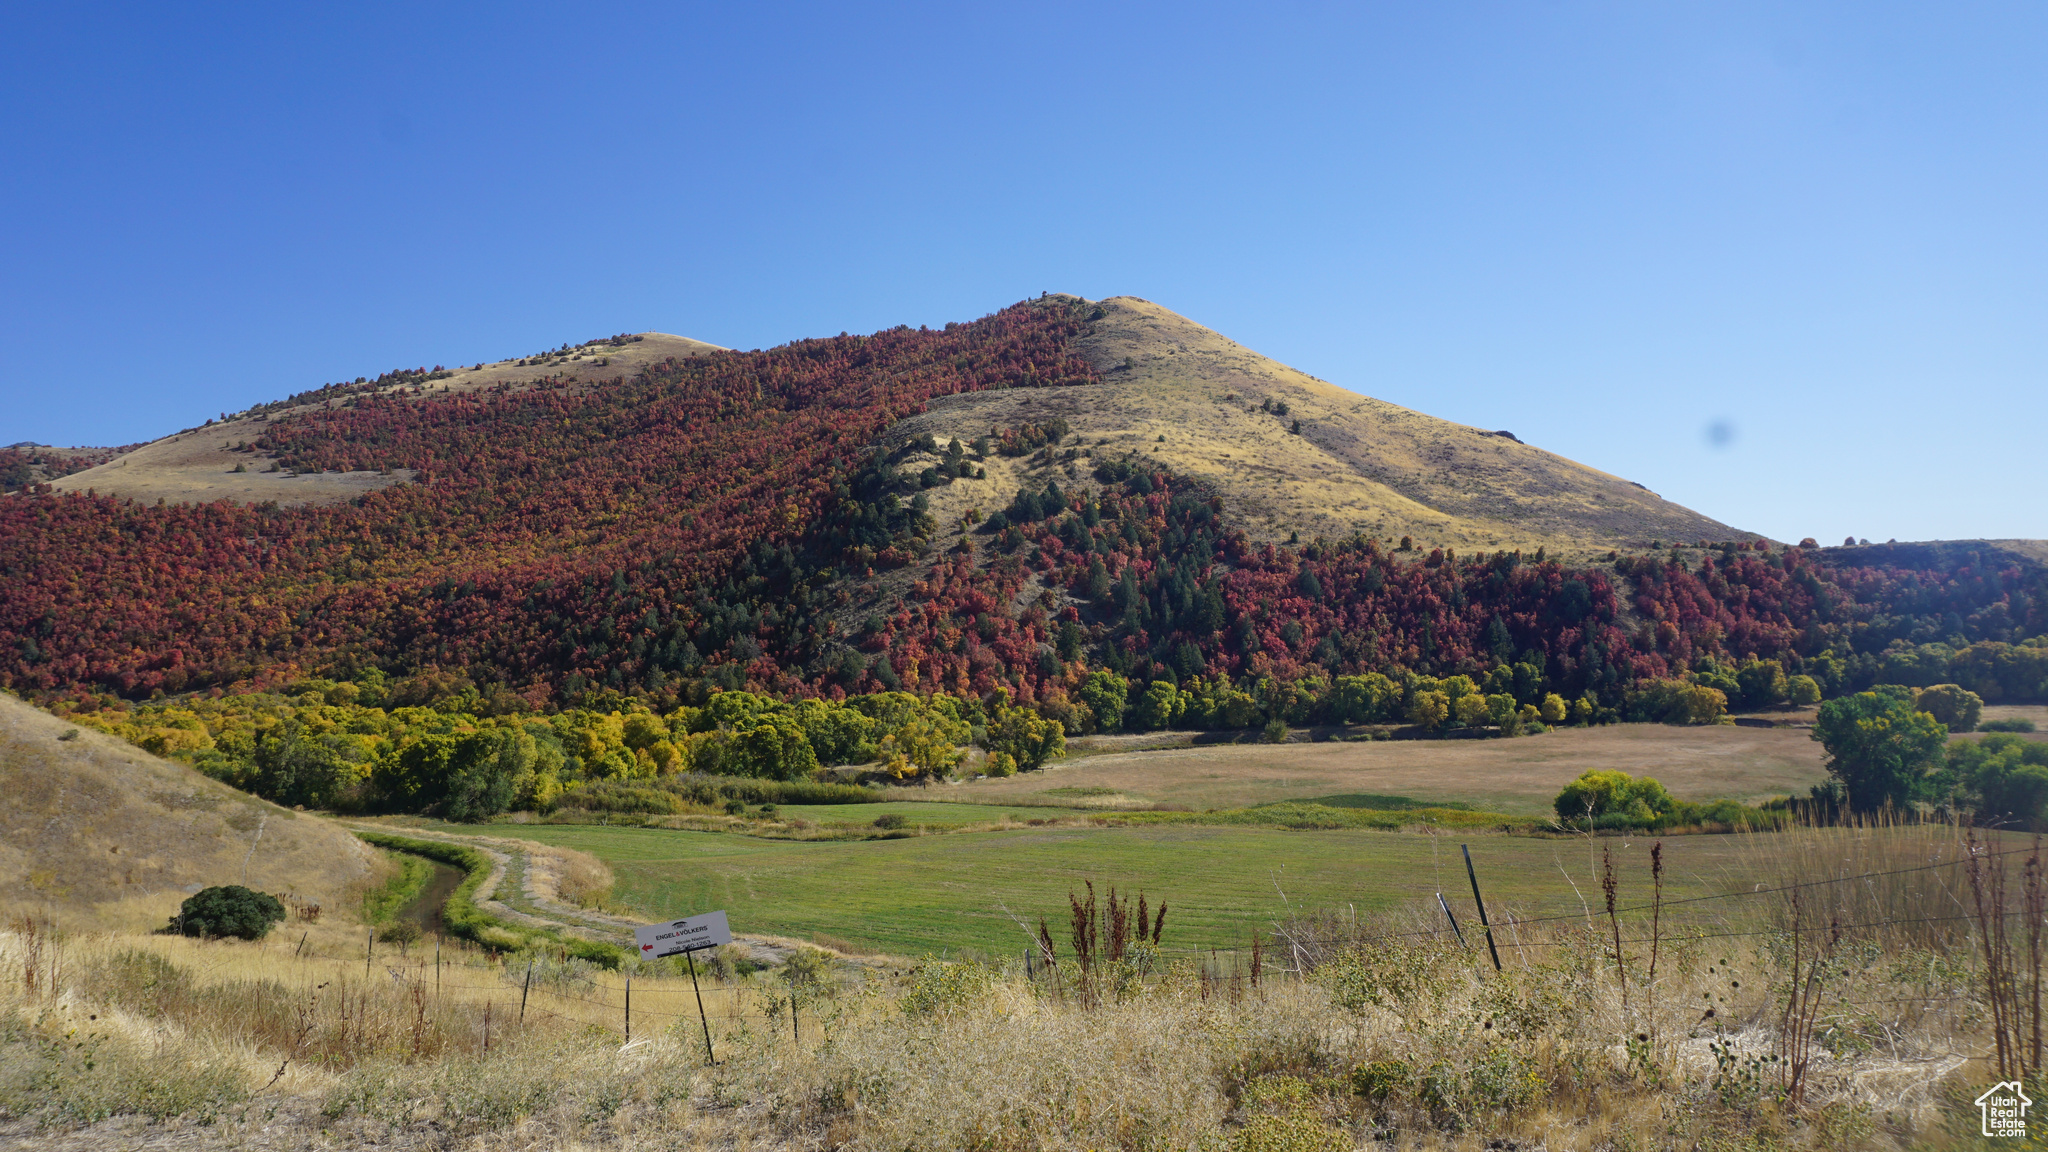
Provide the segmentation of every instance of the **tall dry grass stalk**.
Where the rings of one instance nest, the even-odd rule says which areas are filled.
[[[1979,838],[1973,829],[1966,839],[1968,858],[1966,870],[1970,892],[1972,920],[1981,954],[1999,1073],[2005,1079],[2022,1079],[2039,1074],[2041,1067],[2041,940],[2044,917],[2048,917],[2048,892],[2044,892],[2041,843],[2038,835],[2020,862],[2022,877],[2016,900],[2008,882],[2014,856]]]

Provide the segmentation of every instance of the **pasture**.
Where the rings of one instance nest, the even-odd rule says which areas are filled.
[[[1824,777],[1818,746],[1801,729],[1621,725],[1513,739],[1189,746],[1083,755],[1014,777],[891,791],[887,804],[781,806],[777,817],[833,826],[870,826],[881,814],[903,815],[909,833],[901,839],[793,841],[726,832],[590,825],[498,824],[490,831],[588,851],[615,868],[619,906],[651,920],[723,907],[742,931],[809,939],[845,950],[905,956],[970,950],[1003,954],[1023,945],[1018,921],[1057,920],[1084,881],[1143,892],[1170,905],[1172,943],[1229,948],[1293,912],[1346,907],[1366,912],[1414,904],[1441,890],[1463,918],[1474,912],[1458,844],[1471,843],[1487,899],[1523,915],[1559,914],[1600,902],[1597,852],[1611,848],[1623,873],[1623,902],[1648,892],[1647,838],[1587,839],[1443,830],[1401,833],[1352,829],[1301,831],[1271,827],[1174,825],[1105,827],[1070,822],[1094,811],[1168,805],[1197,810],[1315,799],[1351,806],[1465,805],[1481,810],[1539,817],[1565,782],[1594,767],[1657,777],[1683,799],[1759,799],[1803,791]],[[1704,895],[1748,885],[1768,863],[1769,837],[1685,836],[1667,841],[1667,895]],[[1058,827],[1015,827],[1026,820],[1062,819]]]
[[[1683,728],[1638,723],[1587,728],[1568,728],[1516,739],[1347,742],[1187,746],[1071,757],[1033,773],[923,790],[936,799],[981,803],[1075,803],[1070,797],[1095,793],[1088,806],[1142,806],[1168,802],[1198,809],[1236,807],[1325,795],[1360,793],[1398,795],[1423,803],[1465,803],[1476,809],[1523,815],[1549,815],[1552,800],[1567,782],[1588,770],[1617,770],[1656,777],[1676,797],[1687,800],[1735,799],[1749,804],[1786,794],[1802,795],[1826,777],[1821,747],[1802,729],[1717,726]]]
[[[1600,900],[1598,852],[1611,847],[1621,873],[1624,904],[1649,899],[1648,839],[1544,837],[1193,826],[1036,828],[849,842],[768,840],[733,834],[614,826],[500,824],[489,831],[582,850],[605,860],[617,874],[616,904],[648,921],[725,908],[738,931],[796,937],[851,951],[913,956],[976,950],[1000,955],[1024,946],[1015,917],[1034,924],[1041,913],[1058,929],[1070,893],[1089,881],[1169,903],[1168,944],[1229,948],[1293,912],[1351,907],[1362,913],[1415,905],[1441,890],[1462,919],[1474,911],[1458,845],[1469,842],[1491,912],[1536,916],[1579,911],[1581,892],[1596,909]],[[1773,868],[1769,836],[1684,836],[1665,840],[1666,897],[1708,895],[1748,887]],[[441,824],[437,831],[473,830]]]

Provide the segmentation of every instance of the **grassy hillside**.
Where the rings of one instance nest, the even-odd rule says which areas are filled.
[[[625,335],[519,358],[467,367],[401,370],[371,380],[328,385],[238,413],[114,454],[112,459],[49,481],[53,492],[93,492],[144,502],[194,503],[219,500],[299,506],[338,503],[413,478],[412,469],[362,469],[303,473],[281,466],[276,456],[256,446],[279,422],[340,406],[352,407],[371,397],[406,395],[448,396],[483,391],[522,392],[536,387],[597,388],[613,386],[663,362],[722,350],[715,345],[661,332]]]
[[[1424,547],[1580,554],[1647,547],[1651,541],[1733,540],[1751,535],[1655,496],[1641,486],[1523,443],[1501,431],[1459,425],[1342,389],[1255,353],[1159,305],[1133,297],[1112,297],[1096,304],[1076,350],[1100,372],[1100,383],[1054,392],[991,392],[945,398],[890,431],[891,443],[930,433],[942,444],[951,436],[967,442],[994,429],[1064,418],[1088,459],[1139,453],[1151,465],[1203,483],[1221,497],[1226,518],[1260,540],[1368,534],[1390,542],[1409,535]],[[969,506],[1002,507],[1020,487],[1061,473],[1055,461],[1003,462],[981,483],[954,485],[934,500],[941,522],[950,522]]]
[[[358,889],[385,868],[360,840],[316,817],[297,813],[234,790],[179,764],[149,755],[119,740],[68,723],[0,693],[0,785],[7,797],[0,809],[0,889],[7,903],[22,911],[50,914],[70,928],[148,929],[162,926],[188,893],[208,885],[237,883],[323,905],[329,920],[346,918]]]

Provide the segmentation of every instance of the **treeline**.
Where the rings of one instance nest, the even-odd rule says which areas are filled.
[[[65,451],[39,446],[0,448],[0,493],[14,492],[95,467],[131,450],[138,445]]]
[[[1095,461],[1094,488],[1053,480],[1025,489],[983,523],[983,561],[956,555],[937,565],[895,614],[869,621],[861,644],[894,683],[981,692],[1007,673],[1020,696],[1077,733],[1142,723],[1145,727],[1409,721],[1431,727],[1490,724],[1505,730],[1611,720],[1711,723],[1730,711],[1808,705],[1889,679],[1931,684],[1933,676],[1987,686],[1987,700],[2048,700],[2048,639],[2040,636],[2047,602],[2038,575],[1963,567],[1944,573],[1829,569],[1812,549],[1729,544],[1717,557],[1617,556],[1603,569],[1570,569],[1539,554],[1415,555],[1364,538],[1291,547],[1255,543],[1221,521],[1207,492],[1128,457]],[[1072,597],[1023,604],[1015,628],[992,606],[1012,603],[1032,576]],[[1908,675],[1898,665],[1909,656],[1928,665]],[[1957,642],[1909,643],[1931,632]]]
[[[984,700],[891,693],[785,702],[738,691],[715,694],[704,707],[683,706],[661,714],[634,702],[612,710],[570,709],[549,715],[497,714],[469,686],[428,705],[414,703],[420,684],[388,686],[374,673],[359,682],[303,680],[280,694],[259,693],[63,712],[66,716],[282,804],[363,812],[432,813],[456,820],[478,820],[512,809],[551,811],[566,789],[715,776],[802,783],[834,765],[866,764],[900,782],[950,774],[973,746],[982,750],[979,771],[998,776],[1036,767],[1065,752],[1062,729],[995,692]]]
[[[354,404],[359,397],[395,388],[421,389],[430,383],[455,376],[455,372],[437,364],[431,369],[420,367],[408,369],[402,368],[380,373],[376,378],[358,377],[351,381],[334,382],[292,394],[281,400],[263,403],[234,414],[223,413],[221,419],[256,417],[309,405]]]
[[[1918,690],[1902,685],[1881,685],[1871,690],[1829,701],[1820,707],[1814,734],[1827,750],[1831,781],[1813,790],[1812,800],[1823,809],[1938,813],[1991,826],[2013,826],[2038,831],[2048,829],[2048,743],[2007,732],[1989,732],[1975,739],[1951,739],[1951,733],[1976,727],[1981,702],[1955,685]]]

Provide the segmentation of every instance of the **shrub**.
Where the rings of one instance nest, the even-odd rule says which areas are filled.
[[[1949,775],[1968,792],[1975,793],[1979,819],[1994,822],[2013,821],[2039,829],[2048,815],[2048,744],[2011,734],[1991,733],[1976,741],[1955,741],[1946,748],[1946,765]]]
[[[985,998],[993,989],[996,973],[985,965],[971,962],[946,962],[927,955],[911,970],[910,987],[900,1006],[905,1016],[935,1016],[963,1010]]]
[[[185,900],[178,915],[172,920],[171,931],[189,936],[216,938],[232,936],[255,941],[266,935],[273,925],[285,919],[285,909],[275,897],[237,885],[208,887]]]
[[[408,945],[419,940],[422,935],[422,931],[417,923],[409,919],[395,921],[379,929],[375,937],[381,942]]]
[[[1982,722],[1977,726],[1980,731],[1991,733],[2030,733],[2036,731],[2036,725],[2032,720],[2024,718],[2009,718]]]
[[[1621,771],[1589,771],[1566,785],[1553,802],[1561,821],[1592,820],[1596,825],[1621,827],[1636,824],[1646,825],[1674,811],[1676,803],[1663,786],[1652,777],[1634,778]],[[1600,820],[1612,816],[1625,817],[1624,821],[1601,825]]]
[[[1819,703],[1822,698],[1822,692],[1818,681],[1808,675],[1797,675],[1789,678],[1787,682],[1790,703],[1799,708]]]
[[[1915,693],[1914,706],[1917,710],[1932,715],[1951,732],[1969,732],[1977,727],[1982,713],[1983,701],[1978,695],[1953,684],[1937,684]]]
[[[885,830],[893,830],[907,827],[909,822],[906,816],[900,813],[886,813],[873,820],[873,827]]]
[[[1676,680],[1653,680],[1644,682],[1627,695],[1627,718],[1636,722],[1654,722],[1677,725],[1699,725],[1717,723],[1727,711],[1726,693],[1718,688]]]
[[[1384,1104],[1388,1099],[1408,1086],[1412,1073],[1406,1062],[1395,1059],[1388,1059],[1358,1065],[1351,1072],[1350,1079],[1353,1092],[1375,1104]]]

